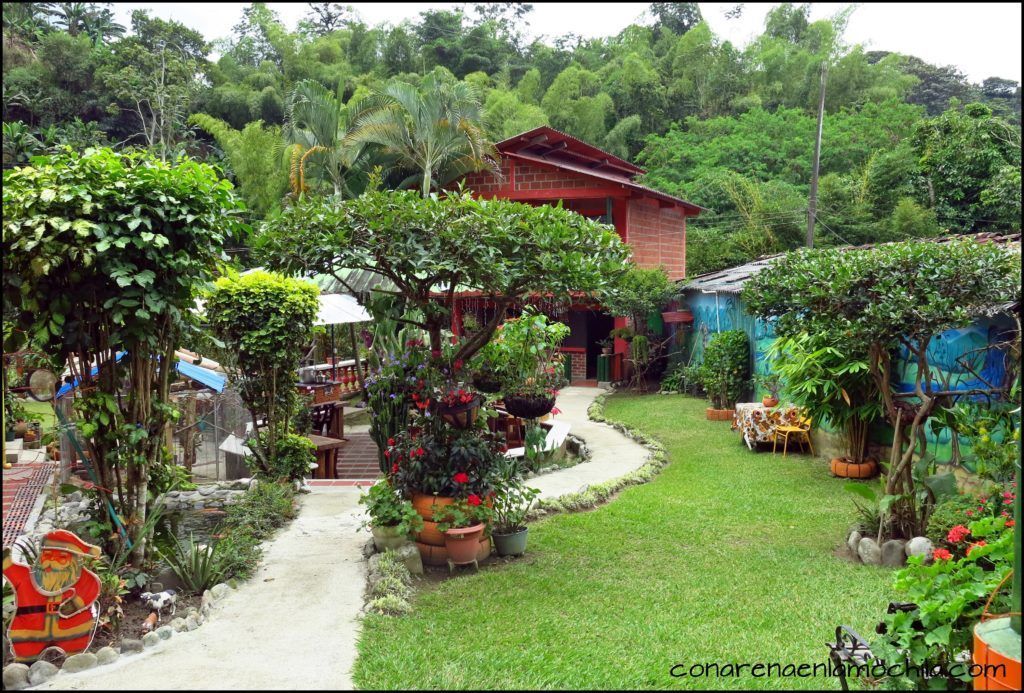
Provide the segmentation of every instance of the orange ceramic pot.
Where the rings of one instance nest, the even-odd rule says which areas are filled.
[[[707,420],[716,421],[732,421],[735,413],[733,409],[716,409],[709,406],[706,410],[706,414]]]
[[[444,535],[437,530],[437,523],[433,522],[435,508],[439,509],[454,502],[454,498],[442,496],[414,493],[412,497],[412,503],[415,510],[424,519],[424,526],[417,536],[417,541],[429,545],[443,547],[445,543]]]
[[[876,475],[878,471],[878,463],[873,459],[868,459],[861,463],[855,463],[846,458],[833,458],[830,463],[830,467],[832,474],[838,477],[843,478],[865,479],[870,478]]]
[[[762,405],[771,408],[775,407],[779,404],[779,400],[777,397],[769,396],[764,396],[762,399]]]
[[[448,560],[457,565],[476,562],[479,544],[485,528],[483,522],[469,527],[448,529],[445,533],[445,545],[448,555]]]
[[[1012,632],[1009,616],[980,622],[975,626],[973,636],[973,660],[974,664],[988,667],[979,675],[974,678],[974,690],[1000,691],[1021,690],[1022,682],[1022,663],[1020,653],[1020,635]]]

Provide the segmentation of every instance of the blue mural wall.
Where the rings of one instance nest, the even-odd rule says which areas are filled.
[[[717,295],[697,292],[688,292],[686,296],[688,304],[694,316],[693,328],[689,350],[692,364],[703,361],[703,351],[712,335],[719,331],[734,330],[741,330],[747,333],[752,349],[751,371],[756,375],[769,374],[770,368],[765,352],[775,337],[773,326],[767,322],[748,314],[742,301],[738,295],[723,293]],[[760,397],[760,391],[755,394]]]
[[[967,327],[946,331],[933,338],[927,352],[933,378],[932,387],[936,390],[964,390],[990,387],[1001,384],[1005,374],[1007,354],[998,346],[1006,340],[1015,328],[1014,322],[1006,316],[993,319],[983,319]],[[765,353],[775,336],[773,326],[748,314],[739,295],[722,293],[717,296],[696,291],[686,292],[686,298],[694,317],[693,329],[690,346],[691,363],[699,363],[703,357],[703,350],[711,336],[718,331],[738,329],[747,332],[752,348],[752,373],[767,374],[771,369]],[[913,392],[917,369],[916,360],[902,347],[892,369],[900,392]],[[926,428],[930,452],[941,462],[949,461],[953,454],[948,428],[935,433],[929,424]],[[891,444],[893,432],[886,425],[872,428],[873,439],[878,443]],[[961,453],[967,453],[968,441],[960,437]],[[757,399],[764,393],[759,390],[754,394]],[[984,394],[973,398],[983,400]]]

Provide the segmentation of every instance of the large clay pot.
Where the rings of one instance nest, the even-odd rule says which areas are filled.
[[[974,689],[997,691],[1022,690],[1021,636],[1012,630],[1009,616],[982,621],[975,626],[973,636],[973,663],[986,668],[974,680]]]
[[[706,419],[712,421],[732,421],[735,411],[731,409],[717,409],[709,406],[706,410]]]
[[[779,403],[779,398],[769,395],[765,395],[762,399],[762,406],[770,408],[776,407]]]
[[[503,399],[506,411],[513,416],[524,419],[534,419],[549,413],[554,408],[555,402],[555,397],[550,398],[529,396],[519,396],[514,395],[506,395]]]
[[[448,555],[448,560],[456,565],[476,562],[480,540],[485,528],[483,522],[469,527],[448,529],[445,533],[445,545]]]
[[[843,478],[863,479],[870,478],[876,475],[878,471],[878,463],[873,459],[868,459],[861,463],[854,463],[848,458],[831,458],[830,467],[832,474],[838,477]]]

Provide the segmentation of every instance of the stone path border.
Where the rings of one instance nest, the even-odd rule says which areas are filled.
[[[587,460],[571,467],[529,479],[528,484],[540,490],[540,500],[550,501],[571,493],[582,493],[592,486],[606,484],[641,468],[648,460],[650,453],[645,447],[625,436],[613,426],[590,419],[589,410],[595,401],[606,396],[608,391],[600,388],[578,387],[567,387],[560,391],[556,406],[560,411],[555,420],[571,424],[570,433],[585,442],[588,454]]]

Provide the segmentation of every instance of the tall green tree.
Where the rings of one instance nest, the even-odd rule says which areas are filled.
[[[338,95],[331,92],[315,81],[303,80],[295,85],[289,97],[286,108],[284,134],[286,143],[299,148],[295,151],[299,156],[308,157],[311,172],[327,182],[336,196],[353,197],[363,188],[373,153],[367,143],[353,138],[354,126],[368,104],[344,104]]]
[[[397,185],[401,188],[416,185],[424,197],[469,172],[487,169],[497,171],[497,154],[480,125],[481,104],[476,90],[466,83],[445,79],[435,71],[426,77],[419,88],[405,82],[393,81],[366,100],[365,109],[356,119],[353,130],[345,140],[351,145],[370,144],[378,146],[391,160],[390,166],[398,172],[407,174]]]

